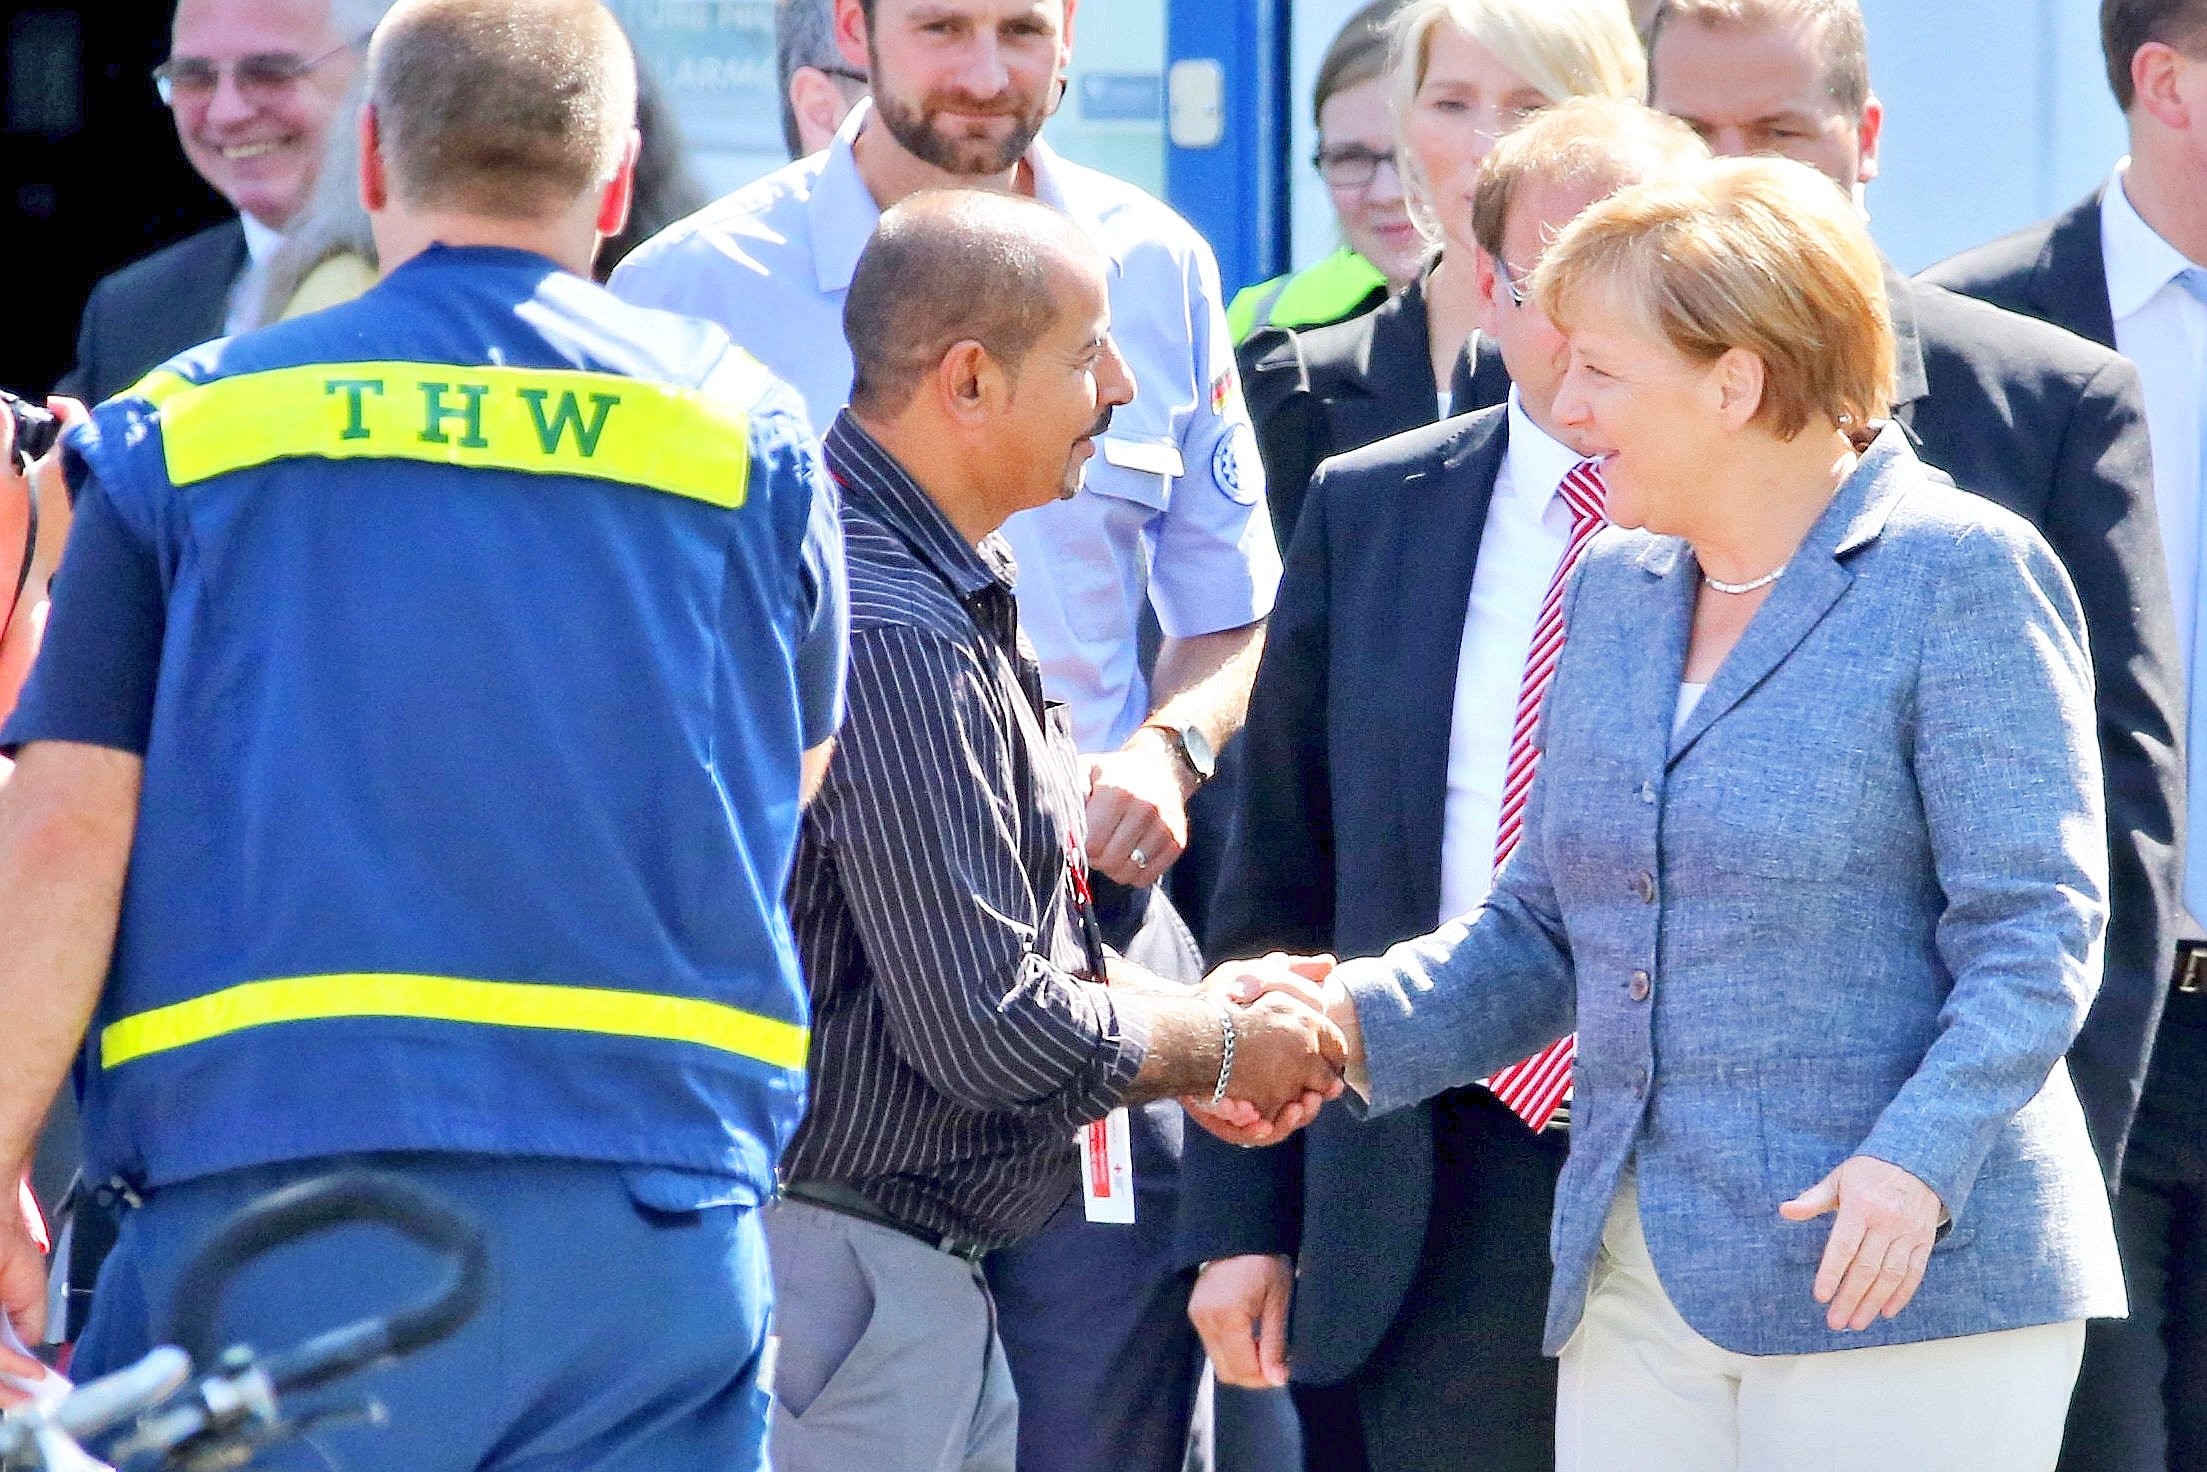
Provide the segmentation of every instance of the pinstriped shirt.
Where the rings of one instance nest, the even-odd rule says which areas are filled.
[[[828,464],[842,485],[852,631],[845,720],[825,785],[805,815],[791,884],[790,911],[813,1002],[809,1110],[784,1161],[784,1179],[846,1184],[905,1224],[995,1247],[1038,1230],[1076,1184],[1075,1128],[1119,1104],[1140,1067],[1145,1040],[1104,989],[1076,979],[1080,952],[1068,922],[1067,842],[1080,840],[1083,803],[1070,741],[1018,631],[1012,556],[996,535],[970,545],[917,483],[846,413],[825,436]]]

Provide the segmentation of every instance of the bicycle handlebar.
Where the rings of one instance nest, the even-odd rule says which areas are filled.
[[[182,1350],[166,1345],[157,1347],[135,1364],[74,1389],[53,1409],[53,1423],[74,1440],[82,1441],[162,1402],[185,1385],[191,1375],[192,1361]]]
[[[251,1204],[224,1224],[186,1265],[171,1322],[171,1338],[183,1348],[163,1345],[136,1363],[76,1389],[50,1410],[0,1415],[0,1463],[48,1468],[100,1469],[79,1444],[133,1417],[139,1422],[113,1454],[119,1463],[152,1456],[168,1467],[241,1467],[253,1446],[297,1434],[297,1423],[284,1420],[278,1401],[280,1392],[311,1388],[444,1339],[475,1315],[485,1291],[489,1257],[481,1232],[433,1193],[395,1176],[352,1170],[300,1183]],[[356,1221],[379,1225],[410,1239],[442,1259],[446,1271],[434,1291],[397,1312],[332,1329],[289,1349],[258,1357],[245,1346],[226,1351],[216,1338],[217,1315],[226,1289],[242,1268],[281,1245]],[[204,1377],[183,1397],[175,1393],[189,1380],[196,1362]]]
[[[277,1246],[357,1221],[382,1225],[414,1241],[447,1262],[445,1278],[430,1295],[390,1315],[332,1330],[293,1348],[266,1356],[263,1367],[276,1390],[309,1388],[389,1357],[407,1354],[449,1336],[477,1312],[485,1289],[489,1257],[480,1231],[436,1196],[400,1178],[357,1170],[299,1183],[254,1203],[224,1225],[198,1252],[180,1278],[182,1286],[171,1320],[170,1339],[201,1365],[215,1364],[224,1347],[216,1338],[216,1316],[225,1290],[241,1268]]]

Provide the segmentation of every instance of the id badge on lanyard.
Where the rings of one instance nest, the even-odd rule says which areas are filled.
[[[1082,1128],[1077,1138],[1085,1216],[1089,1222],[1128,1225],[1135,1222],[1134,1182],[1131,1155],[1131,1124],[1128,1109],[1121,1107]],[[1074,917],[1091,979],[1108,985],[1107,957],[1093,899],[1086,858],[1070,835],[1067,841],[1067,865]]]

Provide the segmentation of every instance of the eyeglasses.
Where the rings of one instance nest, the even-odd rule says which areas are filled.
[[[844,65],[816,65],[813,69],[829,77],[851,82],[864,86],[870,86],[870,78],[867,73]]]
[[[1526,292],[1507,262],[1496,256],[1494,262],[1497,277],[1514,308],[1522,309],[1526,306],[1529,299]]]
[[[1374,180],[1380,167],[1396,168],[1396,154],[1392,151],[1376,151],[1360,146],[1351,145],[1335,149],[1319,148],[1313,159],[1314,166],[1330,188],[1357,189],[1368,187]]]
[[[318,56],[309,59],[292,52],[255,53],[227,63],[201,57],[173,57],[153,70],[152,81],[163,104],[174,107],[178,102],[203,103],[214,96],[227,69],[239,94],[252,104],[261,105],[279,99],[318,68],[363,44],[367,36],[355,37]]]

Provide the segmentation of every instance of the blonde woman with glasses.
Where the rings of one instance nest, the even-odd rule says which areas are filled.
[[[1260,331],[1241,349],[1242,372],[1266,465],[1268,499],[1283,548],[1297,518],[1311,474],[1321,460],[1457,413],[1501,403],[1509,383],[1496,355],[1478,350],[1475,327],[1479,308],[1468,197],[1478,169],[1497,139],[1542,108],[1582,95],[1639,101],[1646,89],[1645,57],[1624,0],[1410,0],[1393,19],[1388,88],[1394,128],[1394,156],[1410,216],[1426,243],[1427,262],[1414,281],[1375,311],[1335,325],[1298,332]]]

